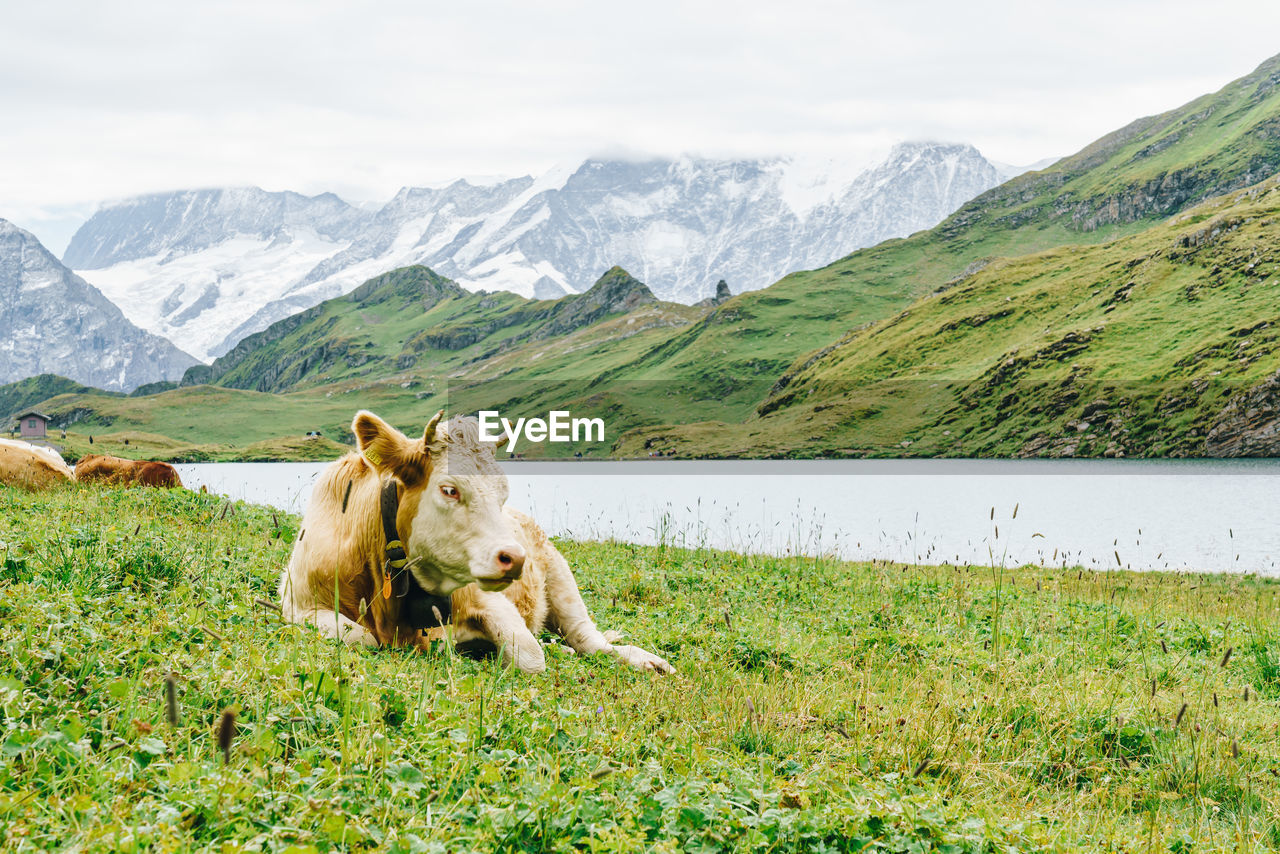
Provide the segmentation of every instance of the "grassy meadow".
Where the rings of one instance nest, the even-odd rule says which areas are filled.
[[[190,491],[68,489],[40,495],[0,487],[0,849],[7,851],[823,851],[982,852],[1106,850],[1187,852],[1261,850],[1280,845],[1280,638],[1276,583],[1255,577],[839,562],[609,543],[561,542],[597,622],[667,656],[681,672],[666,680],[549,647],[548,672],[534,678],[455,656],[442,644],[431,654],[346,649],[281,620],[268,605],[298,526],[297,517]]]
[[[61,439],[59,434],[51,431],[48,438],[68,461],[75,461],[88,454],[103,454],[132,459],[149,459],[175,463],[228,462],[329,461],[349,451],[351,447],[321,436],[290,435],[244,443],[229,442],[189,443],[158,434],[124,429],[96,433],[68,431],[66,439]]]

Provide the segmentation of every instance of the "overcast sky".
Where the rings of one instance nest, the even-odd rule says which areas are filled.
[[[828,156],[858,160],[907,138],[971,142],[992,160],[1018,165],[1067,154],[1137,117],[1165,111],[1237,78],[1280,50],[1280,3],[1236,0],[1143,2],[1081,0],[1060,4],[957,2],[664,2],[325,2],[180,3],[116,1],[109,3],[7,3],[0,47],[0,216],[32,229],[59,254],[74,228],[102,200],[167,189],[248,184],[310,193],[332,190],[353,201],[385,201],[399,188],[473,175],[523,175],[591,155]]]

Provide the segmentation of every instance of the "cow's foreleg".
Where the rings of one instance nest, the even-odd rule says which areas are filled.
[[[322,603],[328,598],[332,602],[339,592],[333,588],[329,598],[322,591],[326,585],[315,583],[295,583],[295,565],[297,546],[295,544],[295,556],[282,572],[278,588],[283,619],[294,623],[313,626],[326,636],[354,645],[379,646],[376,637],[363,626],[338,612],[330,605],[326,607]]]
[[[612,655],[632,667],[664,674],[675,673],[674,668],[664,659],[637,646],[614,644],[599,629],[589,615],[571,571],[563,556],[547,541],[546,595],[548,599],[550,623],[573,650],[582,654],[602,653]]]
[[[285,617],[295,623],[312,625],[320,630],[324,636],[337,639],[351,645],[361,645],[375,647],[379,645],[374,635],[362,626],[339,613],[329,610],[311,610],[311,611],[291,613],[286,612]]]
[[[545,658],[541,646],[531,632],[514,604],[500,593],[479,593],[467,604],[465,615],[456,614],[453,635],[455,646],[464,649],[478,641],[490,643],[499,650],[504,665],[516,667],[525,672],[536,673],[545,671]]]

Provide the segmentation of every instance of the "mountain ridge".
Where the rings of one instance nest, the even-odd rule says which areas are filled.
[[[234,191],[187,191],[124,202],[95,214],[74,237],[65,257],[93,267],[83,271],[142,326],[187,343],[204,359],[227,353],[244,337],[388,270],[421,263],[470,290],[510,290],[537,299],[584,291],[604,269],[617,264],[633,271],[662,299],[691,304],[713,295],[716,282],[724,278],[737,291],[766,286],[787,272],[822,264],[855,248],[932,225],[967,198],[997,183],[1002,175],[970,145],[910,142],[895,147],[885,161],[846,182],[797,177],[795,164],[784,160],[724,161],[698,159],[619,161],[588,159],[576,168],[479,185],[460,180],[438,188],[404,188],[378,211],[360,211],[334,197],[265,192],[251,188]],[[150,229],[156,234],[151,246],[141,245],[138,235]],[[306,212],[321,210],[324,222],[309,223]]]
[[[198,361],[163,338],[150,334],[128,322],[119,309],[99,291],[60,263],[32,234],[0,218],[0,360],[0,384],[45,374],[58,374],[85,385],[113,391],[129,391],[140,385],[166,379],[177,379],[187,367]]]
[[[588,291],[551,300],[529,300],[509,292],[473,293],[424,266],[398,269],[371,279],[349,294],[331,299],[247,337],[234,350],[210,364],[191,367],[182,380],[183,387],[209,383],[231,388],[280,393],[346,376],[362,376],[380,367],[387,374],[421,375],[422,360],[447,365],[451,373],[516,347],[569,336],[615,315],[633,315],[644,310],[671,311],[645,285],[617,266],[607,270]],[[389,328],[396,330],[396,340],[386,339]],[[700,310],[680,309],[690,317]]]
[[[321,235],[338,239],[352,237],[368,215],[329,192],[310,197],[290,191],[268,192],[256,187],[199,189],[147,194],[103,206],[73,235],[61,261],[72,269],[91,270],[151,255],[206,249],[229,235],[253,236],[263,239],[277,239],[285,229],[304,223]],[[143,211],[149,227],[144,230],[133,229],[138,211]]]

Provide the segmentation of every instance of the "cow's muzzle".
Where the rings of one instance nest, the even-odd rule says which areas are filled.
[[[510,544],[494,551],[490,561],[482,571],[471,573],[483,590],[501,590],[521,577],[526,556],[525,550],[519,544]]]

